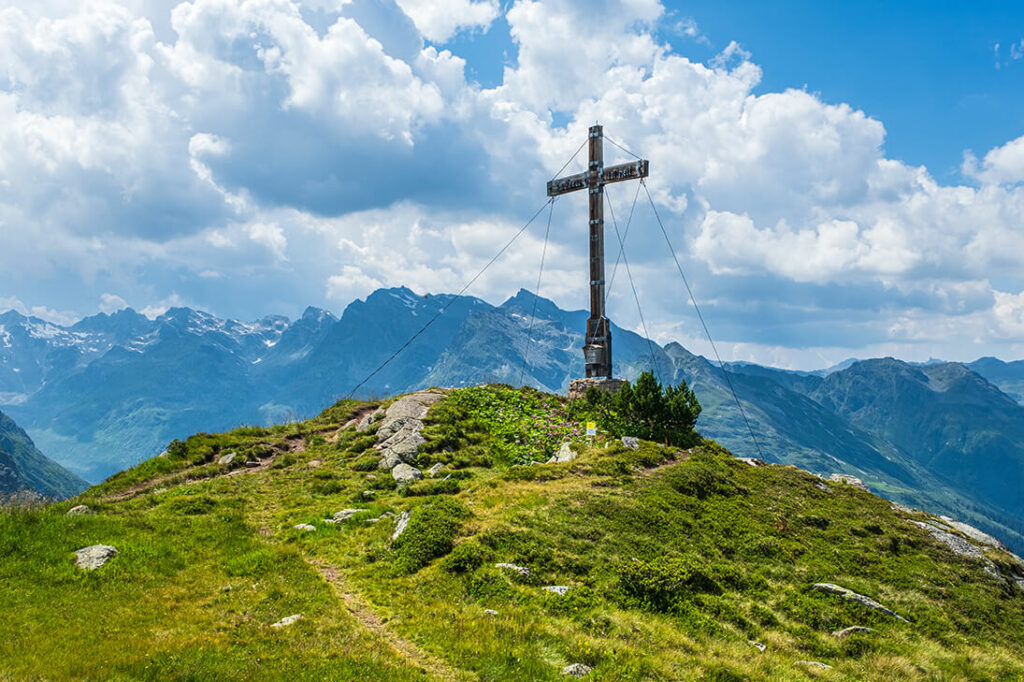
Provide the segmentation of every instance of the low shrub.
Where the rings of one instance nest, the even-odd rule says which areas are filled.
[[[648,561],[636,559],[622,564],[618,570],[620,585],[623,592],[634,604],[646,609],[662,612],[670,612],[678,610],[680,603],[695,594],[703,593],[714,594],[722,594],[722,589],[710,576],[705,573],[695,560],[679,557],[663,557]]]
[[[462,521],[470,514],[465,506],[460,502],[451,498],[439,498],[415,510],[412,514],[407,528],[394,543],[395,561],[395,569],[402,573],[414,573],[434,559],[448,554],[453,549],[453,542],[461,527]]]
[[[448,572],[457,574],[474,572],[490,557],[489,551],[475,541],[468,541],[455,546],[451,552],[441,563],[442,568]]]

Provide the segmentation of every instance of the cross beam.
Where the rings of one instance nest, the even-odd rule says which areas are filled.
[[[611,183],[647,177],[649,173],[649,161],[644,159],[605,168],[603,164],[603,127],[596,124],[589,129],[589,162],[587,171],[549,181],[547,185],[547,196],[553,197],[584,189],[589,189],[590,280],[590,311],[583,350],[587,377],[597,377],[612,378],[612,363],[610,323],[605,314],[604,221],[603,217],[604,185]]]

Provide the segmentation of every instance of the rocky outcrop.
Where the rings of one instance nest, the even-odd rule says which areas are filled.
[[[836,482],[845,483],[853,486],[865,491],[870,492],[861,479],[850,475],[837,473],[833,473],[829,476],[829,480]]]
[[[860,604],[870,609],[874,610],[902,621],[906,620],[901,616],[872,599],[841,586],[829,583],[819,583],[813,585],[811,589],[826,594],[838,596],[846,600]]]
[[[112,546],[99,544],[83,548],[76,551],[76,564],[80,569],[89,571],[98,569],[102,566],[111,558],[118,554],[118,550]]]
[[[547,463],[562,463],[569,462],[575,459],[576,455],[571,448],[570,444],[567,442],[563,442],[556,454],[549,459]]]
[[[424,425],[422,421],[431,406],[444,398],[445,393],[437,391],[423,391],[401,397],[389,406],[380,417],[380,425],[377,431],[377,443],[374,447],[381,453],[379,468],[391,471],[401,464],[410,464],[415,461],[420,446],[427,442],[421,434]]]

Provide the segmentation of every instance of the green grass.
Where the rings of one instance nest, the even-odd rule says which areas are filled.
[[[360,405],[346,402],[309,421],[273,430],[251,429],[192,438],[177,456],[148,461],[69,502],[38,510],[0,512],[0,679],[419,679],[434,676],[487,680],[562,680],[561,667],[578,661],[595,667],[588,680],[1021,679],[1024,674],[1024,592],[983,572],[981,563],[953,556],[881,499],[847,485],[827,484],[795,467],[749,467],[709,441],[687,451],[645,442],[634,452],[609,439],[575,440],[579,458],[567,464],[519,466],[515,440],[546,414],[559,416],[557,437],[571,436],[574,429],[558,399],[525,391],[519,404],[506,386],[459,392],[432,408],[421,465],[442,461],[459,475],[443,486],[428,478],[410,491],[396,491],[388,473],[363,466],[374,440],[351,430],[335,432]],[[220,451],[301,441],[288,465],[228,476],[213,463]],[[874,598],[908,619],[904,623],[808,588],[816,582],[835,582]],[[113,544],[121,553],[92,574],[73,567],[73,550],[95,543]],[[411,514],[408,530],[393,543],[394,518],[404,510]],[[830,632],[853,624],[874,629],[840,641]],[[339,525],[323,521],[345,507],[365,510]],[[295,612],[305,617],[293,626],[274,630],[268,625]],[[84,501],[96,514],[66,518],[66,508]],[[530,568],[528,578],[495,568],[502,561]],[[833,670],[818,673],[797,661],[827,662]],[[552,583],[573,588],[563,597],[542,589]],[[483,417],[465,405],[491,403]],[[296,523],[312,523],[314,532],[296,531]],[[766,644],[762,654],[749,641]]]

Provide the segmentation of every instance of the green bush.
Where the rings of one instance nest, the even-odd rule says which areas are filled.
[[[453,549],[453,542],[461,527],[462,522],[470,513],[460,501],[449,498],[440,498],[430,503],[422,506],[412,513],[408,526],[395,542],[393,546],[396,558],[395,569],[402,573],[414,573],[434,559],[448,554]]]
[[[701,593],[722,594],[722,588],[696,564],[695,560],[679,557],[663,557],[651,561],[633,560],[622,564],[618,571],[621,589],[630,601],[646,609],[662,612],[669,612],[677,610],[681,602],[693,595]]]
[[[614,395],[593,387],[588,389],[583,405],[574,405],[570,412],[575,414],[581,412],[595,415],[601,429],[616,436],[632,436],[682,447],[689,447],[699,442],[699,436],[693,431],[702,408],[693,392],[683,380],[678,386],[663,387],[649,370],[640,375],[633,385],[627,384]]]
[[[713,464],[696,460],[692,460],[679,467],[675,468],[666,475],[666,482],[679,493],[695,497],[700,500],[713,496],[726,497],[746,492],[736,484],[727,471]]]
[[[489,556],[489,552],[474,540],[457,545],[442,562],[441,566],[448,572],[457,574],[464,573],[470,573],[482,566]]]

